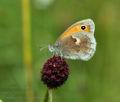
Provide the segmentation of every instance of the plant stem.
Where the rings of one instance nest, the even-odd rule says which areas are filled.
[[[52,89],[47,89],[44,100],[42,101],[45,102],[53,102],[52,91]]]
[[[49,102],[53,102],[53,100],[52,89],[48,89],[49,97]]]
[[[32,58],[31,43],[31,31],[30,16],[30,0],[21,0],[22,4],[22,17],[23,23],[22,21],[23,29],[23,52],[24,56],[23,54],[24,60],[25,73],[26,77],[26,94],[27,102],[34,102],[34,96],[32,88],[33,87],[32,82],[33,73],[31,72],[33,72],[32,69]]]

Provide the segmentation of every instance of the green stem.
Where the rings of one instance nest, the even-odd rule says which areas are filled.
[[[52,91],[52,89],[47,89],[47,91],[43,102],[53,102]]]
[[[53,89],[48,89],[49,95],[49,102],[53,102],[52,90]]]
[[[22,23],[23,27],[23,48],[24,64],[25,70],[26,74],[25,72],[26,77],[25,75],[26,79],[26,96],[27,102],[34,102],[34,93],[32,87],[33,89],[33,79],[32,81],[33,75],[33,70],[32,65],[33,67],[32,62],[32,54],[31,39],[31,24],[30,20],[31,22],[30,15],[30,9],[31,3],[30,5],[31,0],[21,0],[22,6],[22,21],[23,25]]]

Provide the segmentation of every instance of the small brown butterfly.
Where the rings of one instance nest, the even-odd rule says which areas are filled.
[[[49,50],[55,54],[68,59],[79,59],[87,61],[88,60],[93,56],[96,50],[96,41],[94,35],[95,26],[94,22],[90,19],[86,19],[86,20],[79,21],[74,24],[71,26],[62,34],[60,36],[57,40],[53,46],[49,45]]]

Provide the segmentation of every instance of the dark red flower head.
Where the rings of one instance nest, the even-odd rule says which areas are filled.
[[[43,82],[43,83],[47,85],[47,87],[51,88],[55,88],[60,86],[67,80],[69,73],[68,65],[65,60],[66,59],[64,59],[59,56],[53,56],[52,58],[48,59],[46,63],[44,65],[41,73],[42,73],[41,79]]]

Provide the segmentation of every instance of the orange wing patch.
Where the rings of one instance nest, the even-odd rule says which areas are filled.
[[[71,35],[73,33],[80,32],[80,30],[81,30],[79,25],[75,25],[77,26],[70,28],[72,29],[68,29],[65,33],[64,31],[64,35]]]
[[[77,25],[69,28],[67,28],[69,29],[65,31],[60,37],[62,39],[71,35],[74,33],[76,33],[81,31],[80,26],[81,25]]]
[[[90,26],[85,26],[85,29],[83,29],[85,30],[81,29],[81,25],[80,24],[76,25],[74,27],[74,25],[66,30],[60,37],[60,39],[63,39],[67,37],[72,35],[73,33],[82,32],[80,31],[90,32]]]

